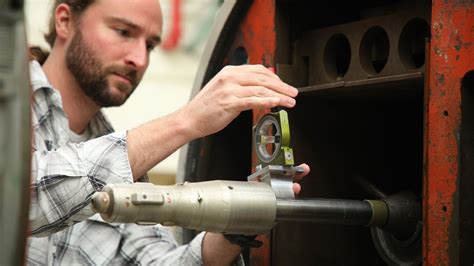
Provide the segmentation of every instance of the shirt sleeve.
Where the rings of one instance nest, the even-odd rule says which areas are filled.
[[[86,219],[94,214],[89,203],[94,192],[99,191],[108,183],[132,183],[133,179],[127,151],[126,132],[117,132],[77,144],[71,143],[51,151],[39,150],[32,153],[32,175],[30,217],[30,233],[34,236],[43,236],[51,234]]]
[[[205,232],[199,234],[186,245],[178,245],[170,231],[166,228],[159,225],[146,227],[133,224],[127,225],[123,236],[126,236],[122,246],[121,254],[129,259],[131,264],[146,265],[203,265],[201,251],[201,247]],[[232,265],[244,265],[242,256],[240,254]]]

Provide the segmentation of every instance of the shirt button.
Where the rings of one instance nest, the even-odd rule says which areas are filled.
[[[53,101],[58,102],[59,100],[59,95],[57,94],[53,94],[52,97]]]

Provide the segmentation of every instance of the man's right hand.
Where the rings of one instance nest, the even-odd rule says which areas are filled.
[[[252,109],[267,108],[279,106],[291,108],[295,105],[294,97],[298,95],[298,90],[281,81],[273,72],[261,65],[243,65],[241,66],[228,66],[221,70],[186,106],[171,114],[154,120],[128,132],[127,137],[128,154],[133,176],[136,179],[143,175],[149,170],[183,145],[194,139],[218,132],[224,128],[243,111]],[[299,191],[299,185],[295,183],[295,192]]]
[[[224,128],[243,111],[252,109],[269,108],[280,106],[289,108],[294,107],[295,103],[294,97],[296,97],[298,93],[297,89],[283,82],[278,76],[268,69],[261,65],[242,65],[240,66],[226,66],[184,107],[180,111],[185,119],[189,122],[193,138],[197,138],[218,132]]]

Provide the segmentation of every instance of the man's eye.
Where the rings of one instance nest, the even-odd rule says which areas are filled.
[[[123,37],[129,37],[130,35],[129,31],[125,29],[121,29],[119,28],[114,30],[118,33],[117,34]]]
[[[148,44],[146,47],[147,51],[149,52],[153,51],[153,50],[155,47],[155,45]]]

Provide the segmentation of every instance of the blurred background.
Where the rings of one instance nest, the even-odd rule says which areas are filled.
[[[141,83],[135,92],[123,106],[114,108],[106,108],[105,112],[116,130],[130,129],[153,119],[173,112],[188,102],[192,86],[202,53],[217,12],[223,0],[160,0],[163,14],[163,44],[151,53],[150,65]],[[25,6],[28,43],[32,45],[38,45],[50,49],[42,37],[47,30],[47,24],[53,0],[25,0]],[[174,184],[178,162],[178,151],[150,170],[149,175],[152,182],[162,184]]]

